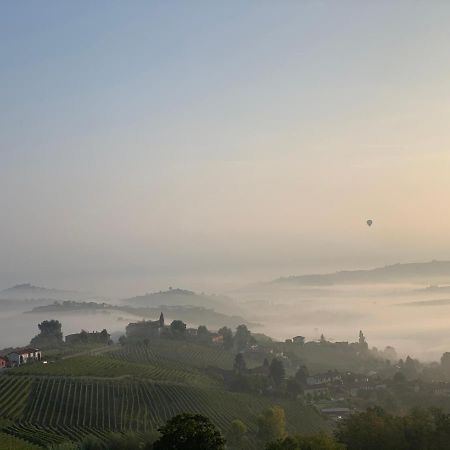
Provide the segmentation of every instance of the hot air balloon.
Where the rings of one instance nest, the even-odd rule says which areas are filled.
[[[368,221],[366,222],[369,227],[371,227],[373,223],[373,220],[369,219],[370,220],[366,220]]]

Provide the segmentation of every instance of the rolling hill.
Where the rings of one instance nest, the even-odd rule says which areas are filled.
[[[305,286],[327,286],[353,284],[387,283],[400,282],[419,282],[425,284],[432,284],[439,280],[447,283],[450,279],[450,261],[430,261],[432,262],[395,264],[377,268],[364,270],[348,270],[331,273],[282,277],[271,282],[271,284],[277,284],[290,283]]]

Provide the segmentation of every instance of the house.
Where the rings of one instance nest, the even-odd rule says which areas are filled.
[[[159,337],[166,328],[163,313],[161,312],[159,320],[153,321],[142,321],[134,323],[129,323],[126,329],[126,333],[127,337],[142,338],[146,338]]]
[[[441,383],[435,383],[432,388],[432,391],[434,395],[438,396],[442,396],[449,397],[450,395],[450,383],[447,383],[443,382]]]
[[[197,328],[188,328],[187,330],[186,328],[186,333],[188,336],[195,337],[197,336],[198,332]]]
[[[66,344],[75,345],[73,344],[92,343],[101,343],[108,344],[110,341],[110,336],[105,328],[103,331],[99,332],[96,331],[92,332],[87,332],[83,330],[79,333],[67,335],[65,339]]]
[[[0,370],[1,370],[7,367],[8,361],[5,357],[0,356]]]
[[[341,382],[342,380],[342,376],[336,371],[328,371],[328,372],[307,377],[307,385],[311,386],[325,384],[330,384],[334,382]]]
[[[311,399],[315,399],[320,398],[329,397],[329,389],[327,385],[316,385],[314,386],[310,386],[304,389],[303,393],[306,398]]]
[[[42,361],[42,353],[39,349],[28,347],[11,352],[7,356],[8,361],[11,366],[19,366],[28,362],[35,361]]]
[[[211,335],[211,339],[212,343],[217,344],[223,344],[223,335],[216,333],[212,333]]]
[[[292,338],[292,341],[293,343],[303,345],[305,342],[305,337],[301,336],[296,336]]]

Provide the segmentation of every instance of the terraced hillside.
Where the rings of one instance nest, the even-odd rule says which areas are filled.
[[[49,364],[41,364],[25,365],[10,372],[17,376],[28,376],[32,375],[41,376],[61,376],[107,378],[140,378],[159,381],[167,381],[180,383],[199,384],[203,384],[207,385],[211,384],[212,380],[204,375],[199,371],[193,368],[185,367],[179,364],[160,364],[155,361],[136,363],[115,357],[115,353],[95,356],[88,355],[75,357],[57,361]]]
[[[270,399],[228,392],[220,389],[204,388],[182,384],[144,381],[93,379],[86,377],[29,377],[5,376],[0,378],[0,388],[26,386],[26,394],[21,395],[21,402],[17,405],[12,402],[13,395],[1,400],[0,409],[6,418],[15,419],[16,424],[4,427],[4,432],[40,445],[62,442],[66,439],[75,440],[93,432],[101,435],[109,431],[122,431],[131,430],[143,432],[155,429],[171,417],[182,412],[196,412],[208,415],[225,433],[233,419],[240,418],[248,425],[250,432],[256,432],[256,417],[264,409],[272,405]],[[315,412],[296,403],[282,402],[286,410],[289,428],[294,431],[312,431],[321,426],[321,420]]]
[[[111,356],[118,359],[136,363],[154,363],[168,365],[175,364],[178,366],[186,367],[186,366],[199,368],[216,367],[225,369],[229,369],[233,367],[234,354],[219,347],[213,347],[189,342],[166,339],[162,339],[156,342],[151,342],[146,345],[132,345],[121,347],[118,351],[111,352]]]
[[[31,364],[7,371],[5,375],[0,376],[0,432],[21,440],[43,447],[68,441],[78,441],[90,433],[104,439],[110,431],[121,432],[132,430],[138,433],[148,432],[156,429],[174,415],[185,412],[206,414],[225,434],[234,419],[239,418],[246,424],[253,439],[257,431],[256,420],[261,412],[275,403],[282,405],[286,412],[288,430],[295,432],[310,432],[329,426],[313,409],[304,406],[298,401],[274,399],[262,396],[237,393],[226,391],[216,374],[212,378],[206,368],[228,369],[232,367],[233,355],[221,348],[177,341],[160,340],[156,343],[145,345],[113,346],[106,352],[74,356],[45,364]]]

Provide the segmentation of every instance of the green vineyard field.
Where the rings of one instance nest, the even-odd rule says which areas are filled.
[[[251,433],[256,432],[256,419],[262,410],[272,405],[270,399],[228,392],[220,389],[195,387],[191,385],[134,380],[109,380],[74,377],[49,377],[1,376],[0,381],[0,388],[20,393],[20,402],[13,401],[16,397],[12,394],[0,398],[0,411],[3,416],[15,419],[15,424],[3,427],[3,432],[42,446],[59,443],[65,440],[79,440],[87,434],[96,434],[101,436],[110,431],[124,431],[133,430],[141,433],[155,429],[176,414],[183,412],[195,412],[207,415],[222,431],[226,432],[232,420],[238,418],[246,423]],[[281,403],[286,410],[288,429],[309,432],[317,429],[321,422],[320,417],[312,410],[296,402]],[[23,386],[24,392],[20,391]]]
[[[25,365],[8,372],[13,375],[62,376],[69,375],[73,377],[121,378],[129,377],[150,379],[156,381],[168,381],[173,382],[208,385],[213,381],[196,370],[190,370],[182,365],[178,364],[159,364],[155,361],[146,361],[136,362],[128,361],[116,356],[114,352],[96,356],[78,356],[56,361],[48,364],[35,364]]]
[[[166,339],[161,339],[155,342],[151,342],[147,345],[135,345],[125,346],[116,351],[112,352],[111,356],[121,360],[137,363],[149,363],[166,364],[171,363],[184,367],[189,366],[199,368],[206,368],[212,366],[224,369],[229,369],[233,367],[234,355],[230,352],[219,347],[207,346],[189,342]]]

